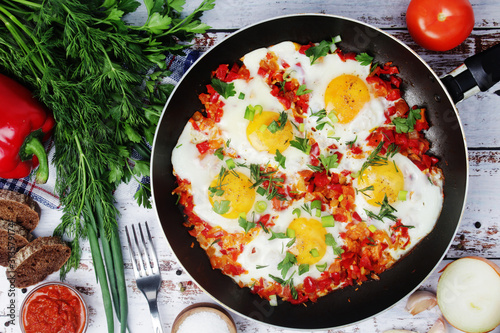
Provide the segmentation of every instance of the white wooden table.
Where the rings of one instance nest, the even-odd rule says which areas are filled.
[[[496,0],[472,0],[476,21],[474,31],[464,44],[449,52],[432,52],[424,50],[412,41],[406,29],[405,13],[409,0],[341,0],[285,0],[217,0],[216,7],[203,16],[203,21],[213,27],[209,33],[198,36],[194,47],[204,51],[237,29],[261,20],[284,14],[305,13],[324,13],[341,15],[368,23],[386,30],[405,42],[424,58],[439,75],[449,72],[461,63],[463,59],[487,47],[500,42],[500,2]],[[476,95],[458,105],[466,136],[469,151],[470,179],[466,210],[458,232],[440,268],[454,259],[469,255],[476,255],[491,259],[500,265],[500,206],[497,199],[500,195],[500,84],[496,84],[490,91]],[[154,210],[139,208],[133,198],[132,188],[124,186],[116,195],[117,205],[121,214],[119,221],[123,247],[129,304],[129,326],[132,332],[151,332],[152,328],[146,301],[135,284],[124,233],[124,226],[134,223],[148,221],[153,233],[155,245],[159,252],[163,281],[159,297],[159,306],[165,332],[169,332],[174,319],[182,309],[196,302],[216,302],[198,288],[183,271],[170,250]],[[328,333],[372,332],[377,333],[392,329],[405,329],[426,333],[440,315],[437,307],[412,317],[405,309],[406,298],[387,311],[363,322]],[[66,281],[82,291],[90,308],[90,322],[88,333],[106,332],[106,323],[99,287],[96,283],[88,243],[83,243],[83,256],[80,268],[68,274]],[[0,277],[0,333],[16,333],[20,331],[17,317],[14,325],[9,325],[9,303],[13,298],[18,311],[26,292],[18,290],[14,298],[8,295],[8,285],[6,279]],[[59,222],[61,212],[43,207],[41,222],[35,233],[36,237],[51,235],[54,228]],[[240,333],[261,332],[293,332],[289,330],[282,330],[232,314]],[[435,291],[439,274],[438,269],[422,284],[421,289]],[[144,17],[144,7],[127,20],[140,22]],[[188,1],[185,12],[189,12],[199,4],[200,0]],[[48,281],[59,280],[56,272],[49,277]],[[448,332],[459,332],[450,327]],[[500,327],[492,332],[500,333]],[[2,267],[0,275],[5,274]]]

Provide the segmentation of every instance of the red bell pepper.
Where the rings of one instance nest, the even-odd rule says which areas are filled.
[[[45,183],[48,178],[48,159],[42,142],[49,138],[55,123],[52,113],[33,97],[30,91],[12,79],[0,74],[0,178],[22,178],[28,176],[32,170],[39,165],[35,179],[36,183]]]

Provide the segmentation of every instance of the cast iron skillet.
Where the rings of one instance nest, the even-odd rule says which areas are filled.
[[[462,127],[453,101],[438,77],[424,61],[400,41],[378,29],[357,21],[341,17],[316,14],[306,14],[279,17],[250,26],[231,35],[202,56],[190,69],[177,86],[166,105],[156,133],[152,159],[152,181],[154,205],[171,248],[184,269],[202,289],[227,308],[241,315],[275,326],[299,329],[321,329],[336,328],[366,319],[391,307],[417,288],[433,271],[447,252],[457,230],[465,204],[468,176],[468,160]],[[391,61],[399,67],[403,81],[402,90],[409,105],[426,106],[431,126],[427,134],[432,144],[431,152],[440,158],[439,165],[445,174],[444,203],[441,215],[433,231],[406,257],[380,276],[380,280],[366,282],[359,286],[348,287],[321,298],[315,303],[308,302],[306,306],[280,302],[279,306],[272,307],[258,296],[251,293],[248,288],[239,288],[233,281],[218,270],[213,270],[205,253],[183,225],[183,216],[176,204],[176,197],[171,194],[176,185],[172,174],[171,153],[184,126],[194,112],[203,108],[197,97],[210,81],[211,72],[224,63],[232,64],[249,51],[289,40],[304,44],[332,38],[339,34],[343,39],[339,45],[344,51],[366,52],[374,56],[374,61],[380,63]],[[452,76],[450,85],[461,86]]]

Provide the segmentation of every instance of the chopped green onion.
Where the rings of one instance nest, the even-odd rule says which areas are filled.
[[[321,210],[320,209],[316,209],[315,214],[316,217],[321,217]]]
[[[316,265],[317,270],[320,272],[326,271],[325,270],[327,267],[327,263],[325,262],[324,264],[320,265]]]
[[[331,121],[333,123],[337,123],[339,121],[337,115],[336,116],[335,112],[331,111],[328,115],[328,117]]]
[[[317,209],[321,210],[322,205],[320,200],[316,200],[312,201],[311,205],[311,209]]]
[[[332,41],[334,43],[338,43],[342,41],[341,37],[342,36],[338,35],[334,37],[333,36]]]
[[[317,249],[316,248],[312,248],[314,249],[311,249],[310,254],[314,257],[319,257],[319,253]]]
[[[307,144],[306,155],[309,155],[311,150],[312,146],[308,145]]]
[[[264,201],[257,201],[255,205],[255,210],[259,213],[261,213],[265,211],[267,207],[267,203]]]
[[[296,234],[295,230],[293,229],[287,228],[286,233],[287,237],[290,238],[294,238]]]
[[[265,191],[267,190],[262,187],[258,187],[256,191],[258,194],[262,196],[266,196],[267,192]]]
[[[230,168],[230,170],[235,168],[236,167],[235,163],[233,159],[228,159],[226,160],[226,164],[228,168],[229,170]]]
[[[298,219],[301,215],[301,210],[299,208],[295,208],[292,212],[292,214],[298,215],[297,216]]]
[[[304,123],[300,123],[299,126],[299,130],[300,132],[304,132],[305,130],[305,124]]]
[[[374,233],[377,229],[374,225],[371,225],[367,228],[371,231],[370,232]]]
[[[253,121],[255,114],[255,109],[250,105],[248,105],[245,111],[244,118],[250,121]]]
[[[408,191],[402,190],[400,192],[399,190],[398,196],[398,200],[401,201],[406,201]]]
[[[273,295],[269,295],[269,302],[270,306],[276,306],[278,305],[277,298],[277,297],[274,293]]]
[[[238,99],[243,100],[245,98],[245,94],[242,92],[241,91],[238,97]]]
[[[254,108],[256,113],[261,114],[263,110],[263,107],[260,105],[255,105]]]
[[[263,124],[262,124],[259,129],[260,132],[264,133],[266,131],[267,127],[267,125]]]
[[[338,197],[338,201],[341,202],[344,198],[343,194],[342,194]]]
[[[328,215],[326,216],[322,216],[321,218],[322,226],[325,227],[334,227],[335,223],[334,217],[332,215]]]

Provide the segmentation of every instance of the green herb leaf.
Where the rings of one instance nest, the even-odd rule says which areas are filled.
[[[366,53],[360,53],[354,58],[363,66],[367,66],[371,64],[374,58]]]
[[[311,62],[311,64],[313,64],[321,57],[326,56],[329,52],[331,48],[332,43],[324,40],[318,44],[309,48],[305,51],[305,55],[309,57]]]
[[[222,148],[218,148],[214,153],[214,155],[220,159],[221,160],[225,159],[224,158],[223,152],[223,148],[221,147]]]
[[[228,200],[221,200],[220,202],[218,201],[214,201],[213,206],[213,211],[220,215],[222,215],[228,212],[230,208],[230,201]]]
[[[281,154],[277,148],[276,150],[276,154],[274,158],[277,163],[278,161],[279,167],[280,165],[283,169],[287,168],[285,167],[286,157]]]
[[[297,90],[296,95],[299,96],[310,93],[313,91],[309,89],[308,90],[305,84],[301,84]]]
[[[268,229],[270,230],[272,235],[268,240],[279,239],[288,238],[286,234],[287,233],[276,233],[272,230]]]
[[[256,227],[256,223],[252,222],[250,222],[241,216],[240,216],[238,220],[239,226],[243,228],[245,231],[245,233],[248,233],[251,229]]]
[[[234,83],[227,83],[220,80],[216,78],[212,78],[211,83],[211,85],[217,93],[219,93],[222,97],[226,98],[226,99],[235,95],[236,95],[236,92],[234,88]]]
[[[309,144],[308,146],[308,141],[310,141],[306,138],[295,137],[295,140],[291,140],[290,143],[291,146],[300,150],[307,154],[309,152],[310,148]]]
[[[421,109],[410,109],[408,113],[407,118],[399,117],[397,117],[392,120],[392,124],[394,124],[396,128],[396,132],[399,133],[408,133],[413,131],[417,120],[421,119]]]
[[[282,277],[285,278],[289,270],[293,265],[297,263],[297,259],[296,256],[289,252],[286,252],[285,258],[279,263],[277,267],[281,272]]]
[[[298,270],[298,274],[299,276],[309,271],[309,264],[300,264]]]

